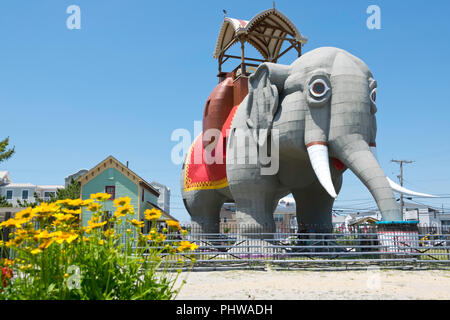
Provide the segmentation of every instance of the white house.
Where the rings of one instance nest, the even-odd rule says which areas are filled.
[[[6,198],[6,200],[14,206],[18,206],[18,200],[22,201],[32,202],[36,201],[35,196],[34,198],[35,193],[41,198],[45,201],[50,200],[51,195],[56,195],[56,190],[65,188],[64,186],[58,185],[36,185],[29,183],[14,183],[11,179],[8,171],[0,171],[0,195]]]
[[[165,211],[165,212],[170,214],[170,188],[160,183],[156,182],[151,182],[150,184],[156,189],[158,190],[160,194],[158,198],[158,206]]]

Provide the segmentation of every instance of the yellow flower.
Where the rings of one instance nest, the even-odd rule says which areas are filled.
[[[162,214],[161,210],[155,209],[157,208],[151,208],[153,209],[149,209],[145,210],[144,215],[145,213],[145,219],[148,220],[156,220],[160,218]]]
[[[81,208],[79,209],[74,209],[76,210],[63,208],[61,211],[64,213],[69,214],[76,215],[81,214]]]
[[[47,203],[43,202],[45,203],[41,203],[41,205],[36,207],[32,209],[33,213],[38,214],[47,215],[45,214],[50,214],[54,213],[59,212],[60,208],[59,204],[55,203]]]
[[[41,232],[35,236],[38,240],[45,239],[43,240],[48,239],[49,239],[55,236],[54,235],[53,233],[50,233],[46,230],[45,230]]]
[[[36,213],[33,213],[31,207],[29,207],[15,214],[15,219],[19,220],[22,219],[27,219],[31,220],[35,215],[36,217]]]
[[[58,214],[54,214],[53,217],[54,217],[59,221],[68,221],[75,217],[71,214],[66,214],[56,213]]]
[[[39,248],[36,248],[32,250],[31,253],[31,254],[35,255],[43,251]]]
[[[135,219],[131,220],[129,220],[127,219],[128,222],[132,224],[136,227],[141,228],[144,226],[144,222],[143,221],[139,221]]]
[[[91,199],[94,199],[100,201],[104,201],[108,200],[111,196],[111,194],[105,193],[95,193],[90,195]]]
[[[72,199],[74,200],[70,200],[67,202],[68,206],[77,207],[81,206],[84,202],[82,199]]]
[[[0,222],[0,227],[5,227],[9,228],[10,227],[21,228],[23,224],[24,224],[30,221],[27,219],[21,219],[17,220],[13,218],[10,218],[10,219],[1,223]]]
[[[159,236],[157,240],[156,238],[157,242],[164,242],[166,240],[166,236],[162,234],[159,234]]]
[[[46,249],[55,241],[52,237],[52,239],[48,239],[46,240],[40,245],[39,246],[40,249]]]
[[[78,236],[78,234],[67,232],[66,232],[59,231],[55,232],[55,241],[60,244],[64,242],[70,243],[75,240]]]
[[[113,229],[109,229],[105,231],[104,234],[105,237],[114,237],[115,233],[115,230]]]
[[[81,202],[79,206],[86,206],[90,204],[95,200],[92,199],[88,199],[81,201]]]
[[[185,251],[189,250],[192,251],[198,248],[199,247],[195,244],[188,241],[182,241],[181,240],[180,245],[177,249],[179,251]]]
[[[65,199],[61,200],[57,200],[55,203],[57,204],[68,205],[69,201],[71,201],[71,199]]]
[[[104,245],[104,240],[100,240],[99,243],[100,245]]]
[[[120,198],[113,201],[114,205],[114,206],[118,207],[116,206],[122,206],[129,205],[131,200],[128,196],[124,197],[120,197]]]
[[[103,226],[107,223],[107,221],[101,222],[94,222],[91,220],[89,220],[88,223],[88,228],[87,228],[89,231],[93,229],[99,228]]]
[[[181,229],[181,227],[178,221],[172,220],[167,220],[166,223],[169,228],[171,227],[176,228],[179,230]]]
[[[13,240],[9,240],[9,241],[5,243],[5,246],[8,248],[13,247],[15,246],[15,242]]]
[[[95,212],[99,210],[101,207],[101,205],[95,202],[91,203],[87,208],[87,210],[92,211],[90,212]]]
[[[69,276],[68,272],[67,274],[66,272],[64,275],[64,278],[68,278]]]
[[[134,212],[133,206],[132,206],[128,204],[117,208],[115,213],[114,214],[115,217],[119,218],[124,216],[127,214],[133,214]]]

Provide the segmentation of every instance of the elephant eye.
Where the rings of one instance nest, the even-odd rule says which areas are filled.
[[[370,98],[373,103],[376,104],[377,92],[377,88],[373,89],[370,95]]]
[[[320,79],[316,79],[310,86],[310,92],[314,97],[319,98],[323,97],[329,90],[330,89],[324,80]]]

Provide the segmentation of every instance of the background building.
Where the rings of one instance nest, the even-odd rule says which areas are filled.
[[[89,171],[86,169],[82,169],[77,172],[66,177],[65,178],[65,187],[67,187],[70,183],[72,179],[75,180],[76,180],[80,177],[87,173]]]
[[[37,196],[45,201],[50,200],[51,196],[55,196],[58,189],[62,189],[65,187],[61,185],[36,185],[29,183],[14,183],[11,178],[8,171],[0,171],[0,195],[4,197],[8,202],[14,206],[18,206],[18,201],[31,203],[36,201],[35,192]]]
[[[157,203],[159,207],[165,211],[165,212],[170,214],[170,189],[166,186],[160,183],[156,182],[151,182],[150,184],[157,190],[158,190],[160,194],[158,198],[158,202]]]

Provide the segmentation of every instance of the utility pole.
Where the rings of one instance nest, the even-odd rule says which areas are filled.
[[[396,163],[398,163],[400,166],[400,174],[398,177],[400,181],[400,184],[403,188],[403,164],[409,164],[414,163],[414,161],[404,160],[391,160],[391,162]],[[400,194],[400,207],[402,215],[403,215],[404,206],[403,195],[404,194]]]

